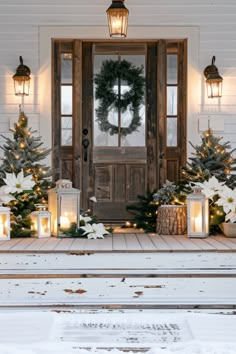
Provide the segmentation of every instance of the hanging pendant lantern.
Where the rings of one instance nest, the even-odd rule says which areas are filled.
[[[124,4],[124,0],[112,0],[112,4],[111,5],[107,10],[108,21],[110,37],[115,38],[120,38],[125,37],[127,36],[128,20],[129,11],[128,10],[125,6]]]

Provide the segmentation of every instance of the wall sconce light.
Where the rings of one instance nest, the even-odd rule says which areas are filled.
[[[124,4],[124,0],[112,0],[112,4],[111,5],[107,10],[108,21],[110,37],[116,38],[125,37],[127,36],[128,20],[129,11],[128,10],[125,6]]]
[[[30,71],[29,67],[23,64],[23,60],[22,56],[19,57],[20,63],[21,64],[17,67],[16,72],[13,76],[14,83],[15,95],[21,95],[19,96],[29,95],[30,79],[30,75],[31,71]]]
[[[223,78],[219,75],[218,68],[214,65],[215,63],[215,56],[213,56],[211,65],[207,66],[204,71],[204,75],[206,78],[207,94],[208,98],[212,98],[221,97],[222,95],[222,86]]]

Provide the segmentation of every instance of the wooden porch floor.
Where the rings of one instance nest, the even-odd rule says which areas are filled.
[[[229,238],[221,235],[213,236],[203,239],[189,239],[186,235],[170,236],[163,236],[155,234],[135,233],[117,233],[114,234],[107,236],[103,239],[96,239],[98,240],[83,238],[57,238],[53,237],[45,239],[25,238],[15,238],[8,241],[0,241],[0,253],[10,252],[11,253],[23,252],[46,253],[53,252],[57,253],[64,252],[94,252],[92,253],[101,252],[184,252],[236,252],[236,238]]]

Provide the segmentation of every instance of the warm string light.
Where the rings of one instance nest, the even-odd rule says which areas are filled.
[[[25,143],[21,142],[19,145],[20,148],[23,149],[25,148]]]

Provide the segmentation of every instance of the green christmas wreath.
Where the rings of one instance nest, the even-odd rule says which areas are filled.
[[[143,76],[143,66],[137,67],[131,63],[125,60],[105,60],[102,64],[100,72],[95,75],[95,98],[99,101],[99,105],[96,111],[96,120],[101,131],[110,133],[110,135],[118,134],[119,130],[119,127],[109,122],[108,117],[109,111],[114,108],[122,113],[126,111],[129,105],[132,112],[132,118],[128,127],[120,127],[120,134],[123,136],[130,134],[138,129],[141,124],[141,119],[139,111],[140,110],[140,106],[144,101],[144,94],[145,80]],[[114,86],[117,85],[118,80],[125,81],[130,89],[119,96],[114,90]]]

